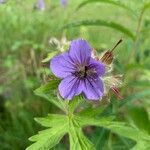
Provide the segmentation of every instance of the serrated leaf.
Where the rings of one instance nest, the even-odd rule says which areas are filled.
[[[74,120],[70,122],[69,127],[69,132],[70,146],[70,150],[93,150],[95,149],[94,146],[84,135],[81,128],[77,125],[76,126],[77,122],[76,124]]]
[[[112,122],[110,118],[105,118],[107,117],[100,119],[92,118],[90,117],[76,116],[76,119],[80,126],[86,126],[90,125],[103,127],[110,130],[115,133],[128,138],[132,139],[136,141],[141,140],[146,140],[150,138],[150,136],[147,134],[140,131],[139,129],[135,128],[134,128],[126,123],[122,122],[113,121]]]
[[[67,123],[65,124],[60,124],[55,127],[41,131],[40,130],[39,134],[35,135],[28,139],[31,141],[37,141],[26,149],[27,150],[48,150],[52,148],[53,147],[58,144],[61,139],[66,133],[68,129],[68,125]]]
[[[70,28],[71,27],[86,26],[103,26],[107,27],[112,28],[119,31],[123,33],[129,37],[133,40],[135,39],[135,37],[131,31],[122,25],[111,21],[97,20],[81,20],[83,21],[78,21],[70,23],[62,27],[62,29]]]
[[[33,141],[38,141],[43,139],[44,138],[53,136],[56,132],[56,135],[59,131],[61,133],[60,129],[61,130],[64,132],[67,132],[68,126],[68,122],[63,123],[65,124],[58,124],[54,126],[56,127],[49,128],[38,132],[38,134],[34,135],[33,136],[29,138],[29,140],[35,142]]]
[[[60,133],[58,134],[56,134],[52,137],[44,136],[46,137],[41,140],[33,144],[26,149],[27,150],[49,150],[50,149],[59,143],[59,142],[64,135],[65,134]]]
[[[135,140],[135,141],[144,140],[145,137],[143,136],[147,135],[143,133],[139,130],[130,126],[125,123],[116,122],[112,122],[108,125],[106,126],[108,127],[104,127],[108,129],[109,129],[113,132],[122,136]],[[148,136],[149,135],[145,136],[148,137]]]
[[[129,11],[133,14],[135,15],[134,11],[126,5],[123,3],[119,1],[113,0],[87,0],[83,2],[77,7],[77,10],[81,9],[83,7],[88,4],[95,3],[102,3],[114,5],[120,7]]]
[[[64,123],[68,122],[68,117],[64,115],[52,114],[47,115],[49,116],[42,118],[44,117],[39,118],[35,118],[35,121],[42,125],[42,126],[47,127],[54,127],[58,125],[59,124],[66,124]]]
[[[42,97],[46,99],[62,110],[65,111],[66,111],[65,108],[66,110],[65,106],[65,102],[64,101],[57,98],[57,91],[59,80],[53,80],[48,83],[44,85],[43,85],[39,88],[34,91],[35,94]]]

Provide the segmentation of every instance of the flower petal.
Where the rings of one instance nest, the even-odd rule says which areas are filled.
[[[84,84],[83,93],[88,100],[98,100],[102,97],[104,92],[104,88],[102,80],[99,78],[95,79],[91,78],[87,78],[86,80],[85,78]]]
[[[71,60],[69,56],[68,52],[64,53],[60,55],[56,56],[55,57],[51,59],[50,66],[50,68],[54,75],[58,77],[59,78],[63,78],[68,77],[66,76],[73,74],[71,73],[75,71],[75,65]]]
[[[82,91],[83,87],[82,89],[83,85],[82,87],[82,81],[78,78],[74,76],[71,75],[63,79],[59,85],[59,92],[61,96],[65,99],[71,100],[75,95],[79,95]]]
[[[78,40],[73,40],[71,43],[70,47],[69,54],[74,62],[76,62],[76,63],[85,65],[89,62],[91,55],[91,48],[90,46],[85,40],[81,39],[76,39]]]
[[[93,70],[95,70],[98,76],[103,76],[105,73],[105,65],[99,61],[95,60],[96,59],[91,58],[89,64],[89,66],[88,67]]]

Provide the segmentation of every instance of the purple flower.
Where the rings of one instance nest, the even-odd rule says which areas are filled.
[[[45,10],[45,1],[43,0],[37,0],[37,1],[34,7],[37,9],[41,10]]]
[[[92,48],[90,46],[86,41],[81,39],[77,39],[72,41],[70,46],[69,51],[57,56],[56,56],[51,60],[50,67],[52,71],[55,75],[57,77],[63,79],[59,85],[59,92],[61,96],[65,99],[71,100],[73,97],[82,93],[83,93],[86,99],[93,100],[98,100],[103,96],[104,92],[104,88],[102,80],[99,78],[105,74],[105,67],[103,63],[92,58],[91,55]]]
[[[68,0],[60,0],[60,3],[62,7],[66,7],[68,3]]]

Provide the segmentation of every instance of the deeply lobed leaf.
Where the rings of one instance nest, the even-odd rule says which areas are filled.
[[[68,131],[68,121],[69,123],[67,116],[55,114],[49,114],[47,117],[43,118],[36,118],[35,120],[42,125],[46,127],[52,127],[45,130],[41,131],[40,130],[38,134],[33,136],[29,138],[29,140],[35,142],[35,143],[28,147],[27,150],[48,150],[53,147],[57,144],[58,144],[61,139]]]
[[[73,121],[70,121],[69,128],[69,132],[70,146],[70,150],[93,150],[95,149],[93,144],[85,137],[82,131],[82,128],[78,126],[78,124],[75,120],[71,120]]]
[[[62,124],[62,125],[66,123],[67,121],[68,123],[68,119],[67,116],[63,115],[53,114],[49,114],[48,116],[43,118],[44,117],[40,118],[35,118],[35,122],[36,121],[40,124],[45,127],[55,127],[57,125]]]
[[[84,117],[82,116],[76,116],[75,118],[79,124],[79,126],[88,126],[90,125],[103,127],[110,130],[115,133],[122,136],[132,139],[138,143],[136,144],[142,143],[140,142],[144,143],[148,143],[145,146],[150,142],[150,137],[147,133],[143,132],[140,130],[127,124],[127,123],[122,122],[112,121],[112,119],[108,117],[108,118],[97,119],[85,116]]]

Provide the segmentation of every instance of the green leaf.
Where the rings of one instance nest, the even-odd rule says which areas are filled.
[[[134,128],[126,123],[122,122],[111,121],[111,118],[106,118],[106,117],[101,119],[97,119],[89,117],[77,116],[76,115],[76,119],[79,125],[82,126],[86,126],[90,125],[103,127],[110,130],[115,133],[128,138],[132,139],[136,141],[141,140],[145,140],[150,139],[150,136],[147,134],[142,132],[138,129],[136,128]]]
[[[100,147],[104,148],[106,144],[107,144],[109,139],[110,131],[106,129],[98,127],[99,128],[96,128],[92,134],[93,135],[90,135],[92,139],[91,140],[94,144],[97,150],[99,150]]]
[[[139,144],[139,140],[142,143],[147,143],[145,144],[146,146],[149,141],[150,143],[150,136],[146,133],[123,122],[119,122],[113,121],[113,117],[109,117],[97,118],[97,116],[88,116],[85,114],[75,116],[72,114],[68,114],[68,116],[61,115],[51,114],[44,118],[36,118],[36,121],[40,123],[42,125],[48,127],[53,127],[39,132],[38,134],[33,136],[28,140],[36,142],[26,149],[29,150],[47,150],[53,147],[57,144],[58,144],[62,137],[67,133],[69,133],[70,145],[70,149],[73,150],[77,150],[75,149],[82,150],[91,150],[95,149],[93,145],[84,135],[82,131],[82,127],[89,126],[96,126],[103,127],[103,128],[111,130],[112,132],[117,134],[134,140]]]
[[[114,22],[101,20],[81,20],[83,21],[78,21],[70,23],[62,27],[62,29],[73,27],[84,26],[103,26],[107,27],[112,28],[119,31],[123,33],[129,37],[133,40],[135,39],[135,37],[131,31],[122,25]]]
[[[57,99],[57,91],[59,80],[53,79],[55,80],[53,80],[37,89],[34,91],[35,94],[42,97],[46,99],[62,110],[66,112],[66,106],[65,102],[61,99],[61,101],[58,97]]]
[[[74,120],[72,120],[71,122],[70,120],[69,128],[69,132],[70,146],[70,150],[93,150],[95,149],[94,146],[84,135],[81,128],[80,128]]]
[[[37,141],[26,149],[27,150],[48,150],[52,148],[53,147],[58,144],[61,139],[66,133],[68,128],[68,124],[67,123],[65,124],[60,124],[55,127],[39,132],[39,134],[33,136],[28,140],[33,141]]]
[[[138,141],[138,143],[130,150],[149,150],[150,148],[150,142],[149,144],[150,141]]]
[[[111,130],[113,132],[122,136],[135,140],[135,141],[144,140],[147,138],[145,137],[149,137],[147,136],[149,135],[145,134],[139,130],[128,125],[129,124],[118,122],[111,122],[109,125],[105,126],[104,127]]]
[[[83,7],[88,4],[95,3],[102,3],[114,5],[120,7],[129,11],[133,14],[135,15],[134,11],[126,5],[119,1],[113,0],[89,0],[82,2],[77,8],[77,10],[81,9]]]
[[[101,114],[105,109],[105,107],[101,106],[99,106],[95,108],[94,109],[92,105],[88,106],[88,107],[83,109],[83,110],[78,113],[80,116],[85,116],[94,117]]]
[[[73,118],[77,121],[75,122],[78,122],[79,126],[85,126],[92,125],[96,125],[100,123],[102,124],[100,125],[106,125],[110,123],[114,118],[113,116],[105,117],[99,118],[101,119],[96,119],[96,117],[92,117],[88,116],[84,115],[86,116],[82,115],[77,115]]]
[[[144,130],[148,133],[150,134],[150,122],[148,114],[146,110],[142,107],[132,106],[131,109],[130,107],[128,111],[129,115],[127,115],[131,118],[134,123],[140,130]]]
[[[40,118],[35,118],[35,121],[42,125],[42,126],[47,127],[54,127],[59,124],[66,124],[64,123],[68,122],[68,120],[67,116],[63,115],[53,114],[48,114],[48,116],[43,118],[44,117]]]
[[[81,128],[74,118],[73,116],[69,118],[67,116],[52,114],[54,115],[48,115],[48,117],[44,118],[39,118],[35,120],[39,122],[39,123],[45,126],[49,126],[53,128],[51,128],[41,131],[36,135],[33,136],[29,138],[29,140],[35,142],[35,143],[28,147],[27,150],[48,150],[56,145],[66,133],[69,133],[70,145],[70,149],[73,150],[94,150],[94,146],[93,145],[84,135]],[[59,121],[60,120],[62,121]]]

